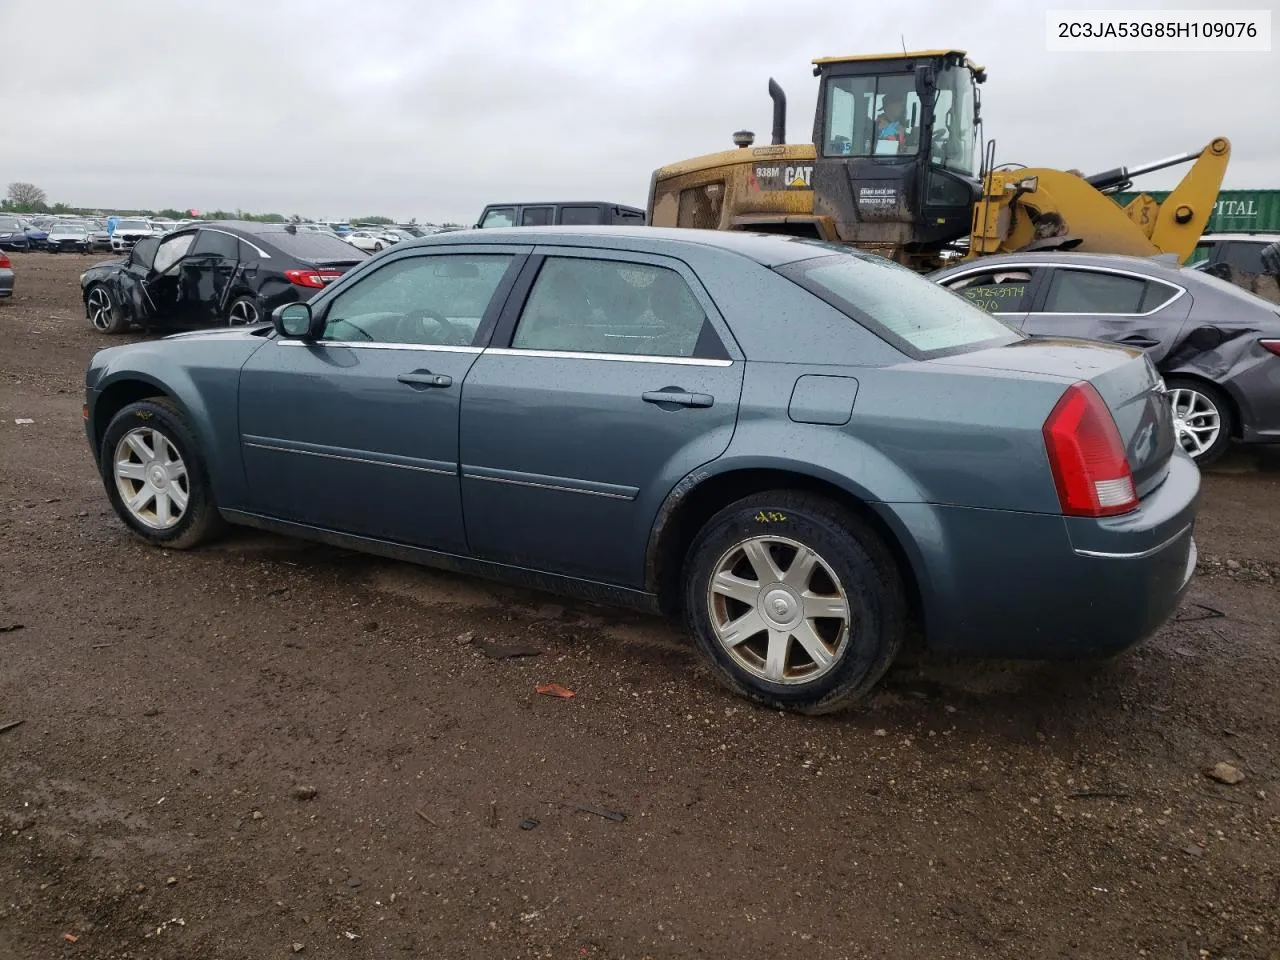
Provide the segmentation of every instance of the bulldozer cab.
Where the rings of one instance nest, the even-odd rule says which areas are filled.
[[[820,84],[813,136],[816,155],[813,179],[815,215],[832,217],[838,240],[893,251],[901,258],[917,250],[934,250],[969,233],[973,203],[981,196],[978,131],[980,102],[977,85],[986,79],[983,71],[958,50],[932,50],[901,54],[819,58],[812,63]]]

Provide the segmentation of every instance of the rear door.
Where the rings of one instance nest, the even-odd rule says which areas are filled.
[[[942,285],[1012,326],[1022,328],[1039,288],[1043,270],[1031,265],[1012,265],[969,271],[942,281]]]
[[[195,240],[182,263],[181,270],[182,297],[188,304],[188,314],[190,322],[202,325],[216,324],[224,319],[228,291],[239,264],[239,237],[220,230],[205,228],[197,231]]]
[[[689,266],[665,257],[549,246],[538,248],[521,278],[490,346],[473,365],[463,389],[461,425],[462,496],[471,553],[485,559],[637,588],[643,586],[645,549],[652,524],[663,498],[682,478],[725,451],[735,427],[744,368],[713,304]]]
[[[1158,368],[1174,345],[1190,310],[1192,300],[1183,288],[1170,282],[1110,268],[1054,265],[1043,279],[1044,291],[1024,323],[1024,330],[1028,333],[1106,341],[1145,350]]]

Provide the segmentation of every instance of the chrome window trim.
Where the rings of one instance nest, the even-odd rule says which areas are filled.
[[[407,344],[376,342],[357,342],[318,340],[305,341],[297,338],[285,338],[275,337],[275,343],[284,346],[312,346],[339,347],[355,349],[404,350],[426,352],[439,352],[469,354],[479,354],[483,352],[483,348],[471,346]]]
[[[1171,281],[1120,268],[1086,264],[1028,263],[1003,263],[998,266],[988,265],[961,272],[936,282],[950,290],[950,283],[972,275],[997,269],[1031,269],[1081,271],[1106,273],[1163,285],[1177,291],[1173,296],[1150,311],[1139,313],[1108,313],[1096,311],[1063,312],[1033,311],[1020,311],[1032,316],[1099,316],[1129,318],[1142,318],[1151,316],[1170,306],[1187,293],[1186,288]]]
[[[622,361],[708,367],[730,367],[737,361],[731,360],[621,354],[510,348],[489,348],[485,352],[492,355],[520,357],[524,356],[556,359]]]

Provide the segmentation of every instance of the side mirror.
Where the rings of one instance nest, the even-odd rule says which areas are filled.
[[[308,302],[294,302],[277,307],[272,313],[272,325],[279,336],[288,339],[308,339],[312,337],[313,314]]]

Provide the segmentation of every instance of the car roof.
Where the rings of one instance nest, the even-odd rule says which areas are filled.
[[[1230,240],[1253,241],[1265,243],[1269,243],[1280,239],[1280,231],[1259,231],[1255,232],[1232,232],[1206,233],[1202,235],[1201,242],[1216,240]]]
[[[741,231],[613,225],[591,225],[587,226],[563,226],[513,227],[455,230],[402,242],[396,249],[460,244],[544,244],[574,246],[590,246],[607,249],[670,253],[675,249],[693,250],[711,248],[737,254],[766,266],[772,266],[844,252],[856,252],[851,248],[841,248],[798,237]]]
[[[516,206],[578,206],[615,207],[628,210],[642,210],[637,207],[612,201],[592,200],[579,200],[557,201],[548,200],[544,201],[517,201],[486,204],[485,209]]]
[[[1011,267],[1016,265],[1037,266],[1043,265],[1090,266],[1142,272],[1151,275],[1177,276],[1185,267],[1166,258],[1173,255],[1145,257],[1115,254],[1085,253],[1053,251],[987,255],[938,269],[934,274],[953,273],[984,266],[998,267],[1002,265]]]

